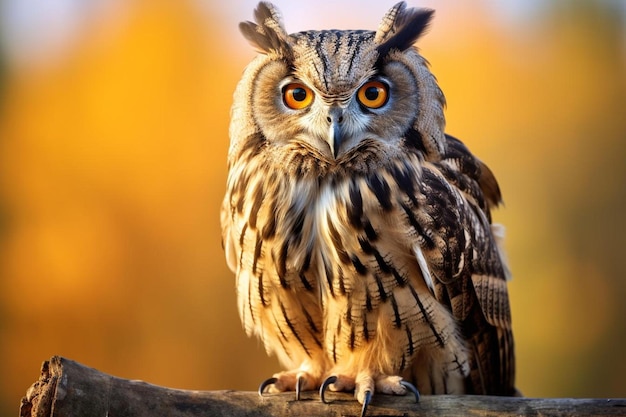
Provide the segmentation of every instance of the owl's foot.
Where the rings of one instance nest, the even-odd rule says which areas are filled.
[[[381,375],[374,377],[368,373],[360,373],[356,378],[339,375],[333,375],[324,380],[320,388],[320,397],[321,401],[328,404],[324,395],[329,388],[332,391],[349,391],[354,390],[354,394],[358,402],[362,404],[361,417],[365,416],[369,404],[375,391],[386,394],[397,395],[404,395],[409,391],[414,394],[418,403],[420,398],[419,392],[416,387],[398,376],[393,376]]]
[[[420,394],[416,387],[412,384],[406,381],[402,380],[402,378],[398,376],[389,376],[383,375],[376,379],[375,385],[377,391],[385,394],[398,395],[406,395],[409,391],[414,394],[415,398],[415,402],[418,403],[420,399]]]
[[[300,400],[301,391],[316,388],[316,378],[305,372],[296,370],[294,371],[288,371],[274,374],[274,376],[263,381],[260,385],[258,391],[259,395],[262,396],[267,387],[268,391],[273,393],[278,392],[295,391],[296,400]]]

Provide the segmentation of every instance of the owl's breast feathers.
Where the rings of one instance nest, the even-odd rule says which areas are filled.
[[[312,345],[330,350],[330,360],[337,361],[344,348],[353,351],[369,344],[388,328],[399,333],[404,346],[396,357],[380,359],[382,369],[415,377],[408,364],[420,346],[454,346],[455,369],[461,369],[466,378],[465,389],[467,393],[509,395],[513,393],[514,365],[511,319],[505,276],[507,271],[492,230],[490,209],[500,201],[500,193],[493,174],[456,139],[446,136],[445,152],[439,160],[428,161],[418,149],[409,150],[403,160],[394,159],[365,163],[354,160],[356,173],[335,167],[329,162],[306,157],[306,150],[280,162],[263,154],[267,150],[261,142],[242,148],[231,162],[228,189],[223,208],[224,243],[229,266],[237,273],[240,315],[248,332],[257,334],[266,341],[268,351],[277,353],[283,363],[295,362],[298,349],[309,355]],[[336,323],[323,322],[323,312],[333,307],[336,298],[343,299]],[[281,346],[268,345],[268,340],[280,340]],[[388,311],[386,322],[381,318]],[[295,341],[296,349],[288,341]]]

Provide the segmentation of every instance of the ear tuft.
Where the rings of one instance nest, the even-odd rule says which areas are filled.
[[[260,53],[267,53],[274,51],[282,55],[291,56],[291,45],[289,36],[286,31],[279,11],[276,6],[268,2],[260,2],[254,12],[255,22],[248,21],[239,23],[239,28],[241,32],[251,45],[255,47]]]
[[[405,2],[400,2],[390,9],[384,17],[376,33],[375,42],[379,43],[378,50],[379,56],[384,57],[393,49],[403,51],[411,47],[424,32],[427,28],[430,21],[434,13],[434,10],[428,9],[423,9],[407,8]]]

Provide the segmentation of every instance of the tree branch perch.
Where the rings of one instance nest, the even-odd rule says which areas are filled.
[[[349,393],[327,393],[332,404],[321,403],[316,392],[304,392],[301,401],[295,401],[293,393],[268,394],[261,399],[256,392],[228,391],[201,391],[179,390],[156,386],[142,381],[123,379],[108,375],[65,358],[55,356],[43,363],[40,378],[28,390],[20,405],[20,417],[115,416],[157,417],[161,416],[180,417],[213,416],[302,416],[306,415],[349,416],[359,415],[360,407]],[[368,416],[465,416],[516,416],[523,415],[560,416],[584,415],[615,416],[626,414],[626,399],[543,399],[478,396],[423,396],[419,404],[413,403],[412,396],[400,397],[376,395],[368,410]]]

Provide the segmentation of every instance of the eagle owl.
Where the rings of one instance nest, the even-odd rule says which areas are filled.
[[[377,30],[328,30],[287,33],[277,8],[262,1],[255,11],[255,22],[241,22],[240,31],[260,53],[248,66],[235,91],[231,117],[227,188],[222,208],[223,244],[228,265],[235,272],[239,315],[247,333],[261,338],[268,353],[275,354],[286,369],[263,383],[259,391],[319,390],[323,401],[325,390],[352,391],[365,409],[374,393],[401,394],[417,389],[424,394],[514,394],[514,357],[507,283],[508,271],[501,248],[502,227],[491,223],[490,210],[500,203],[500,189],[491,171],[458,140],[444,133],[444,97],[427,63],[414,45],[430,21],[433,10],[408,8],[400,2],[387,12]]]

